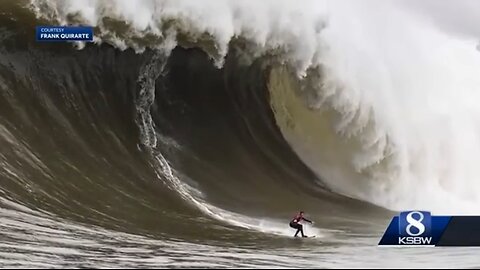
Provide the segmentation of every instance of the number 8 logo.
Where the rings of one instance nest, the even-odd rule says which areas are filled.
[[[406,217],[406,221],[407,221],[409,225],[407,225],[406,230],[407,234],[411,236],[417,236],[422,235],[425,231],[426,228],[422,222],[424,219],[424,214],[420,212],[416,211],[414,212],[410,212]],[[414,227],[419,231],[417,233],[413,233],[411,230],[413,226]],[[416,214],[420,217],[417,219],[414,218],[414,214]]]

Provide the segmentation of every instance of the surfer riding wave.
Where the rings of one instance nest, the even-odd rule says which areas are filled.
[[[289,224],[291,228],[297,229],[296,233],[295,233],[294,237],[298,237],[297,236],[300,231],[302,237],[309,237],[305,235],[304,234],[303,229],[303,225],[299,223],[303,220],[312,224],[314,223],[312,221],[305,218],[304,216],[304,212],[302,211],[300,211],[290,222],[290,224]]]

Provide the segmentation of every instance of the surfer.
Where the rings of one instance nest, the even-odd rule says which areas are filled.
[[[312,224],[314,223],[304,217],[304,212],[302,211],[300,211],[290,222],[289,226],[297,230],[294,236],[295,237],[297,237],[298,233],[300,232],[303,238],[308,236],[305,236],[303,230],[303,225],[299,223],[303,220]]]

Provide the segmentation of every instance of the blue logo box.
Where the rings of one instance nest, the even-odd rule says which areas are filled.
[[[93,27],[77,26],[36,26],[36,40],[39,42],[59,42],[76,41],[93,42]]]
[[[404,211],[399,213],[399,215],[393,217],[382,238],[379,243],[380,246],[387,245],[425,245],[434,246],[438,244],[447,227],[451,220],[451,216],[433,216],[429,211]]]
[[[431,236],[431,227],[432,225],[430,212],[424,211],[409,211],[407,212],[401,212],[399,216],[399,236],[412,236],[414,237],[419,236]]]

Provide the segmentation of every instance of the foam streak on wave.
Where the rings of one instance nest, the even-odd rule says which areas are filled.
[[[140,50],[145,46],[171,48],[176,44],[194,44],[208,52],[221,64],[233,39],[244,39],[249,46],[245,49],[253,57],[267,54],[276,54],[298,75],[305,79],[301,84],[310,86],[291,90],[302,96],[304,109],[292,108],[292,100],[281,100],[271,106],[281,106],[298,128],[293,130],[282,125],[282,115],[276,117],[285,136],[299,155],[322,179],[325,183],[338,192],[394,209],[409,208],[422,208],[440,212],[478,212],[480,188],[478,164],[480,145],[480,111],[475,101],[480,98],[478,89],[480,85],[480,55],[475,49],[476,41],[470,33],[455,36],[455,28],[447,28],[421,12],[412,12],[412,7],[406,3],[375,1],[375,11],[355,1],[182,1],[144,1],[140,4],[129,1],[63,1],[33,0],[32,5],[39,15],[65,24],[69,15],[76,14],[75,19],[99,27],[98,40],[115,43],[121,47],[129,46]],[[130,28],[126,31],[116,29],[105,18],[127,22]],[[325,132],[333,138],[327,146]],[[319,108],[328,112],[322,116]]]

